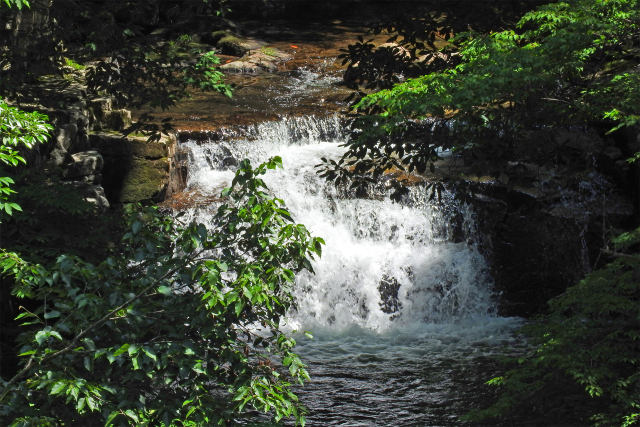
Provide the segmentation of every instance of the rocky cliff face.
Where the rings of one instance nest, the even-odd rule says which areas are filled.
[[[43,168],[50,174],[58,176],[82,194],[85,200],[94,204],[102,211],[114,204],[138,202],[146,203],[162,201],[165,197],[184,188],[186,173],[180,166],[181,162],[175,135],[164,135],[158,142],[147,142],[147,138],[142,136],[123,137],[120,132],[131,124],[131,113],[124,109],[114,109],[109,98],[99,98],[87,101],[82,84],[72,84],[60,89],[57,81],[52,80],[43,84],[37,99],[43,103],[28,106],[48,114],[55,128],[50,143],[39,147],[38,151],[30,154],[29,164]],[[65,105],[61,109],[56,105]]]
[[[464,191],[477,214],[477,225],[484,238],[481,246],[490,263],[497,290],[500,294],[501,312],[505,315],[527,316],[545,309],[547,300],[563,292],[566,287],[577,282],[601,262],[601,252],[613,230],[631,221],[634,215],[631,200],[606,181],[600,181],[600,186],[594,185],[594,181],[583,180],[565,188],[560,189],[556,195],[524,192],[495,182],[466,182],[459,185],[460,191]],[[594,180],[605,179],[593,176]]]
[[[477,225],[484,239],[480,244],[490,263],[497,290],[500,294],[502,314],[524,316],[543,311],[546,307],[546,302],[580,280],[586,274],[606,261],[606,252],[609,239],[624,229],[637,224],[638,167],[625,160],[631,155],[640,132],[635,129],[616,142],[615,138],[607,141],[592,135],[592,144],[582,144],[573,153],[574,157],[588,159],[588,163],[572,162],[543,166],[539,164],[512,161],[500,175],[481,177],[467,174],[453,183],[458,194],[472,204],[477,214]]]

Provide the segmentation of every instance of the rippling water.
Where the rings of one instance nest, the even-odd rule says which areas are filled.
[[[493,375],[493,363],[488,357],[518,348],[513,330],[521,323],[516,319],[496,316],[492,283],[485,260],[476,247],[477,237],[471,208],[446,191],[441,204],[430,203],[424,188],[417,185],[403,203],[394,203],[384,196],[383,190],[364,198],[351,197],[318,177],[315,168],[321,157],[336,158],[344,151],[340,145],[347,138],[338,117],[302,117],[258,124],[243,135],[208,144],[186,143],[191,150],[189,188],[214,195],[231,182],[238,159],[247,157],[255,164],[273,155],[282,156],[285,169],[266,175],[267,185],[286,202],[295,219],[326,240],[323,257],[314,263],[315,275],[303,274],[298,277],[296,290],[297,310],[290,313],[282,326],[292,331],[311,330],[315,339],[299,338],[299,352],[309,366],[312,380],[298,392],[309,409],[308,425],[459,425],[461,416],[482,402],[484,391],[482,384]],[[205,221],[210,212],[209,207],[193,208],[191,214]]]
[[[518,345],[511,335],[514,324],[513,320],[497,318],[490,322],[467,321],[456,324],[427,324],[420,330],[391,331],[383,334],[354,329],[345,331],[338,335],[330,331],[320,332],[312,341],[300,341],[300,351],[310,366],[312,380],[298,393],[310,409],[309,425],[345,425],[356,426],[421,425],[430,426],[461,425],[460,417],[473,408],[486,403],[486,387],[482,384],[495,373],[494,361],[489,356],[505,353],[507,345]]]

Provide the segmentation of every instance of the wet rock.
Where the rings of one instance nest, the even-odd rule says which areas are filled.
[[[529,181],[529,186],[504,184],[497,181],[467,180],[460,184],[456,192],[460,195],[465,194],[476,212],[478,229],[483,238],[480,247],[490,263],[496,289],[500,295],[500,310],[503,315],[527,316],[543,311],[547,301],[578,281],[596,266],[605,233],[612,227],[619,227],[633,218],[633,206],[627,195],[618,188],[610,179],[596,172],[571,174],[564,172],[555,176],[549,171],[543,172],[544,182]]]
[[[378,290],[380,295],[380,307],[383,312],[387,314],[394,314],[399,312],[402,307],[402,303],[400,302],[398,293],[400,288],[400,284],[396,278],[383,275],[378,286]]]
[[[187,150],[182,149],[176,144],[169,145],[170,150],[168,154],[169,164],[169,175],[164,198],[167,199],[183,191],[187,187],[188,169],[188,154]]]
[[[260,68],[258,65],[251,63],[243,61],[233,61],[223,65],[219,68],[223,71],[233,73],[246,73],[250,74],[259,72]]]
[[[220,69],[227,72],[240,73],[256,73],[261,71],[270,72],[274,72],[278,70],[278,64],[290,60],[292,56],[279,50],[274,48],[263,47],[259,49],[250,51],[239,60],[228,63],[221,66]]]
[[[225,167],[233,166],[237,166],[239,161],[232,156],[228,156],[222,159],[222,165]]]

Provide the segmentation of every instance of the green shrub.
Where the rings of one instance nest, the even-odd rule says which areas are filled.
[[[578,284],[550,301],[550,313],[527,326],[524,331],[535,350],[515,362],[515,367],[504,375],[488,382],[500,388],[500,397],[490,408],[472,413],[471,419],[508,418],[518,416],[557,422],[590,423],[597,426],[628,426],[640,420],[640,255],[617,253],[618,259],[590,274]]]
[[[475,32],[458,34],[443,47],[451,60],[443,69],[404,82],[364,97],[354,107],[362,115],[355,122],[355,137],[350,140],[343,158],[343,170],[355,169],[361,171],[408,167],[423,172],[428,164],[437,158],[437,148],[472,149],[477,156],[512,159],[520,146],[544,141],[554,129],[564,126],[576,126],[605,121],[612,130],[639,122],[640,76],[635,67],[640,63],[640,6],[636,0],[570,0],[544,5],[524,15],[514,29],[484,34]],[[425,119],[432,119],[434,124],[413,135],[411,127]]]
[[[304,410],[290,387],[309,378],[305,367],[293,350],[296,342],[280,330],[279,322],[293,302],[292,289],[295,272],[311,268],[310,258],[321,253],[322,239],[311,237],[303,225],[293,223],[281,200],[269,196],[260,175],[282,164],[277,157],[254,169],[244,160],[230,188],[223,191],[224,203],[218,208],[211,225],[183,224],[150,208],[140,211],[131,208],[128,216],[129,230],[123,237],[119,252],[96,265],[74,256],[61,255],[50,269],[23,261],[16,253],[3,252],[0,257],[0,268],[15,279],[14,296],[31,299],[34,309],[23,309],[17,318],[24,322],[20,353],[23,363],[15,377],[0,381],[0,425],[61,423],[67,425],[219,425],[233,423],[247,407],[272,414],[275,421],[291,416],[304,425]]]

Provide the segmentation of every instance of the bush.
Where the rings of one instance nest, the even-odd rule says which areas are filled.
[[[585,424],[589,422],[597,426],[626,426],[636,423],[640,418],[640,255],[617,253],[618,259],[590,274],[578,284],[550,301],[550,313],[525,328],[524,332],[535,348],[532,353],[515,361],[517,365],[502,377],[495,378],[488,383],[500,386],[500,398],[490,407],[472,414],[472,419],[507,418],[515,415],[559,422],[563,420]],[[640,229],[633,234],[640,236]]]
[[[574,127],[604,121],[612,130],[637,123],[640,117],[637,107],[640,103],[640,75],[635,68],[640,61],[640,7],[637,0],[571,0],[544,5],[524,15],[513,29],[489,33],[470,32],[457,34],[442,47],[444,58],[450,58],[448,65],[439,65],[441,69],[365,96],[354,107],[361,114],[355,123],[355,137],[351,139],[343,159],[342,172],[352,169],[381,171],[405,167],[423,172],[429,163],[437,159],[438,148],[473,149],[475,155],[490,159],[510,159],[516,157],[518,145],[538,144],[559,127],[570,126]],[[410,131],[417,123],[424,125],[420,132]],[[337,168],[325,164],[328,170]]]
[[[293,348],[296,342],[279,329],[279,322],[293,302],[291,291],[295,272],[312,268],[308,259],[320,254],[322,239],[311,237],[303,225],[293,223],[281,200],[269,196],[260,175],[280,165],[279,157],[254,169],[244,160],[209,228],[201,223],[184,225],[153,208],[129,210],[129,231],[123,237],[120,252],[95,265],[73,256],[61,255],[51,269],[25,262],[13,253],[3,252],[0,267],[15,279],[14,295],[36,301],[38,308],[19,313],[25,331],[21,337],[22,368],[13,378],[0,382],[0,419],[3,425],[22,425],[26,423],[103,424],[204,425],[232,423],[247,406],[263,412],[271,411],[275,420],[291,416],[304,425],[304,410],[291,390],[291,383],[302,383],[309,375]]]

